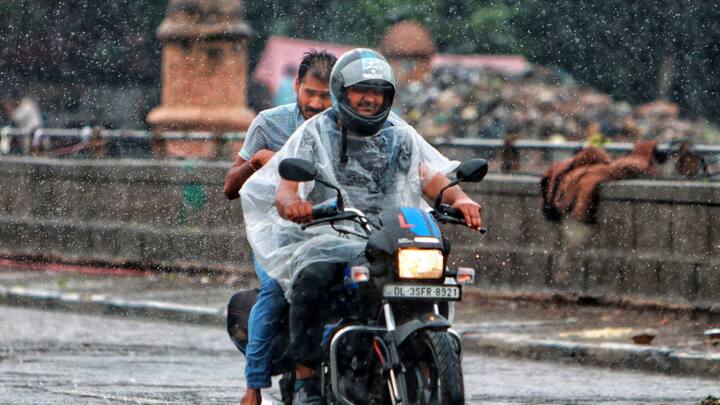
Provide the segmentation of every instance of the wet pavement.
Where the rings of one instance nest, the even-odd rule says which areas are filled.
[[[686,311],[598,306],[493,296],[477,291],[466,290],[463,302],[458,305],[454,327],[464,335],[466,351],[521,358],[539,359],[631,369],[640,369],[677,375],[720,376],[720,344],[706,339],[703,334],[708,329],[720,327],[720,315]],[[253,278],[242,275],[190,275],[125,271],[122,276],[114,276],[119,270],[53,265],[32,265],[6,262],[0,269],[0,304],[108,315],[146,317],[157,319],[224,326],[225,306],[229,297],[237,290],[253,283]],[[650,344],[637,344],[632,340],[643,335],[654,336]]]
[[[673,310],[651,309],[544,302],[513,299],[484,298],[480,293],[466,298],[458,311],[463,322],[468,322],[467,326],[478,330],[502,326],[506,332],[521,332],[534,337],[545,337],[571,342],[598,342],[624,344],[634,344],[641,347],[646,345],[635,344],[633,337],[645,334],[655,336],[648,346],[659,347],[670,347],[678,350],[720,355],[720,342],[711,342],[703,336],[706,330],[720,326],[720,314]],[[480,319],[490,317],[488,325],[481,323],[473,323],[473,319]],[[505,316],[508,320],[505,326],[497,322]]]
[[[243,390],[244,357],[236,350],[221,327],[209,325],[191,325],[152,319],[134,319],[0,306],[0,392],[0,404],[165,404],[186,403],[225,404],[238,403]],[[463,358],[466,400],[470,404],[614,404],[696,404],[711,395],[718,396],[720,389],[715,379],[707,378],[669,376],[643,372],[623,371],[548,362],[508,359],[468,353]],[[266,391],[267,402],[271,402],[270,394],[278,395],[276,389]]]

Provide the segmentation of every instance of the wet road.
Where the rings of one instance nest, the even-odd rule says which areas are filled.
[[[163,404],[172,403],[237,403],[242,389],[243,358],[234,348],[222,329],[142,320],[131,320],[4,307],[0,307],[0,404],[96,404],[119,403]],[[464,362],[467,402],[474,404],[692,404],[709,395],[720,397],[719,380],[671,377],[642,373],[624,372],[540,362],[520,361],[472,355],[467,355]]]

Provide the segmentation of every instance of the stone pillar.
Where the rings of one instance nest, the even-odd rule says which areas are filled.
[[[157,130],[166,131],[206,131],[221,132],[246,130],[255,113],[247,107],[247,42],[253,31],[243,20],[242,0],[170,0],[165,17],[156,34],[163,44],[162,65],[162,103],[147,115],[147,122]],[[167,153],[171,156],[210,158],[216,155],[217,142],[166,140]]]

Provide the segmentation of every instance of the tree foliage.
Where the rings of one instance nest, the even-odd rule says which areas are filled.
[[[0,30],[0,70],[7,75],[17,75],[31,79],[67,82],[79,81],[108,83],[112,84],[156,80],[159,74],[159,55],[160,45],[155,38],[155,31],[163,17],[165,6],[164,2],[149,0],[122,0],[104,1],[86,0],[64,1],[38,0],[0,0]]]
[[[706,114],[716,118],[720,118],[720,110],[717,106],[718,84],[712,77],[717,76],[720,56],[717,51],[720,37],[720,6],[713,1],[667,0],[610,0],[577,2],[569,0],[532,0],[523,2],[525,10],[513,18],[510,25],[514,27],[517,41],[522,44],[522,50],[530,59],[541,63],[561,66],[571,71],[576,77],[597,87],[616,97],[638,103],[664,97],[679,102],[686,112],[693,114]]]

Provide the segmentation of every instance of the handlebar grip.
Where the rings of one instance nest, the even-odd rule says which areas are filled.
[[[338,213],[337,207],[334,205],[320,205],[312,207],[312,218],[315,220],[331,217],[337,215]]]
[[[443,213],[447,216],[452,218],[452,222],[463,225],[467,225],[466,220],[465,222],[464,216],[461,210],[452,207],[448,205],[443,204],[441,207]],[[479,229],[480,234],[485,234],[487,231],[485,227]]]
[[[464,224],[464,216],[461,210],[454,208],[450,206],[444,206],[443,209],[444,213],[449,216],[462,221]]]

